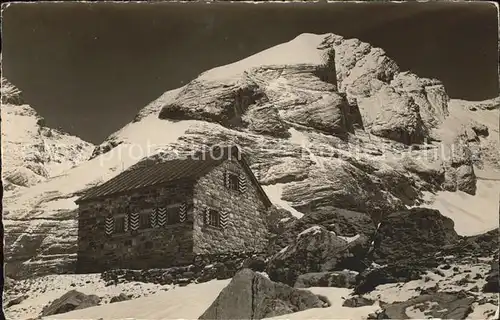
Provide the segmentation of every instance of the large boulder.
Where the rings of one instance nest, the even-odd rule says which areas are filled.
[[[75,290],[71,290],[59,298],[55,300],[47,306],[43,308],[42,316],[46,316],[64,313],[76,310],[92,307],[98,305],[100,301],[99,297],[95,295],[87,295]]]
[[[244,75],[238,79],[229,79],[225,81],[193,80],[178,94],[174,100],[164,105],[159,114],[160,119],[182,120],[195,119],[218,123],[227,126],[233,127],[243,126],[242,116],[248,110],[249,106],[258,103],[264,103],[268,101],[267,97],[259,85]]]
[[[354,289],[354,294],[364,294],[372,291],[379,285],[391,283],[396,283],[407,282],[420,279],[428,270],[438,267],[439,263],[432,259],[424,259],[422,260],[400,261],[395,261],[383,266],[375,264],[359,273],[356,278],[356,285]]]
[[[289,219],[290,222],[284,225],[279,230],[279,235],[271,241],[269,247],[270,253],[274,254],[293,243],[301,232],[313,226],[321,226],[339,236],[354,237],[359,234],[370,238],[375,234],[376,226],[372,219],[368,214],[359,212],[341,209],[329,206],[325,206],[307,214],[299,219]],[[271,226],[277,224],[276,220]]]
[[[407,210],[395,212],[386,217],[380,224],[374,243],[373,257],[375,262],[379,264],[385,264],[397,261],[421,260],[425,257],[432,257],[446,246],[452,245],[458,241],[459,237],[454,229],[454,224],[451,219],[440,214],[438,210],[423,208],[413,208]]]
[[[243,269],[236,274],[228,285],[222,291],[212,304],[198,319],[260,319],[288,314],[312,308],[319,308],[328,306],[329,302],[324,298],[305,290],[296,289],[280,283],[273,282],[264,276],[247,269]]]
[[[283,249],[270,258],[268,265],[267,272],[272,280],[282,282],[290,285],[294,284],[299,275],[306,273],[329,271],[348,269],[359,269],[361,264],[356,258],[353,252],[360,243],[363,244],[367,242],[367,238],[360,235],[350,238],[336,236],[334,232],[328,230],[321,226],[313,226],[299,233],[293,243]]]

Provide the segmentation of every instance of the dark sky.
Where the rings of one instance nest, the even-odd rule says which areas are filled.
[[[132,3],[112,4],[57,3],[13,4],[3,11],[3,74],[23,91],[27,101],[46,119],[49,126],[57,127],[94,143],[98,143],[133,119],[138,110],[168,90],[181,86],[205,70],[236,61],[267,48],[290,40],[303,32],[320,33],[332,32],[347,37],[353,37],[383,48],[404,69],[410,69],[421,76],[438,78],[443,81],[451,97],[475,100],[490,98],[498,94],[497,12],[494,5],[486,3],[457,3],[431,2],[396,4],[392,3],[282,4],[180,4],[176,3],[136,4]]]

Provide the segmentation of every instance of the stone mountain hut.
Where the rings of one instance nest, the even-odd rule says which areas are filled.
[[[216,158],[207,152],[186,158],[154,163],[148,160],[120,174],[99,186],[93,188],[75,202],[79,205],[77,273],[97,272],[117,268],[141,269],[160,268],[191,264],[196,256],[211,256],[221,253],[250,252],[262,252],[267,245],[265,217],[271,203],[252,172],[243,154],[235,146],[225,149],[219,147],[220,153]]]

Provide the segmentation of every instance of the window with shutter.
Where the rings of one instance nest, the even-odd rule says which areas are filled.
[[[213,209],[209,209],[208,214],[207,220],[207,224],[214,227],[220,227],[220,215],[218,211]]]
[[[126,232],[125,223],[125,216],[119,216],[114,218],[114,233],[121,234],[119,233],[124,233]]]
[[[172,206],[167,209],[167,224],[170,225],[180,223],[180,213],[179,206]]]
[[[233,173],[228,173],[228,187],[229,189],[238,191],[239,189],[239,179],[238,175],[237,175]]]
[[[139,228],[142,229],[146,229],[151,228],[151,221],[150,214],[148,213],[144,213],[139,215]]]

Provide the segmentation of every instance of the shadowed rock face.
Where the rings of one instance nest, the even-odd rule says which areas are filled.
[[[329,302],[308,291],[293,288],[281,283],[276,283],[271,281],[264,276],[247,269],[243,269],[236,274],[228,285],[222,291],[209,308],[198,319],[259,319],[282,315],[305,310],[312,308],[319,308],[328,306]]]
[[[439,211],[425,208],[414,208],[409,210],[392,213],[383,220],[378,229],[375,239],[373,255],[374,261],[380,264],[390,263],[396,261],[408,261],[412,259],[422,259],[426,256],[433,256],[436,252],[441,251],[443,247],[456,243],[459,238],[454,229],[454,224],[452,220],[440,214]]]
[[[496,260],[491,262],[491,268],[486,279],[487,283],[484,285],[483,290],[485,292],[494,292],[498,293],[499,291],[500,286],[499,277],[499,265],[498,256],[497,254],[496,259]]]

